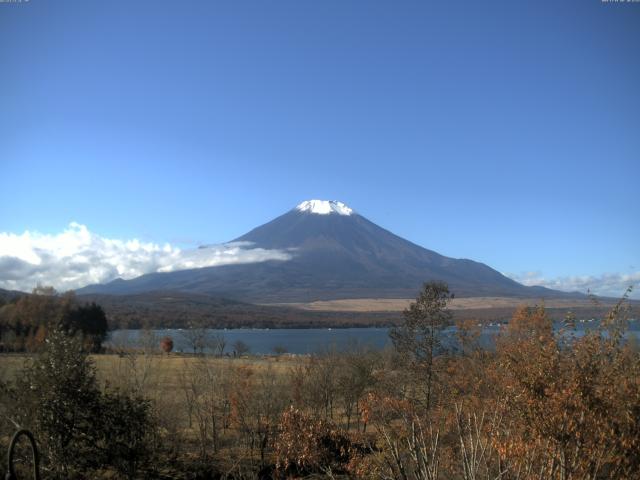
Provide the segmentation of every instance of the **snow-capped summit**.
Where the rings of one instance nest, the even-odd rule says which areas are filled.
[[[306,212],[323,215],[335,213],[340,215],[344,215],[348,216],[352,214],[353,210],[345,204],[341,202],[332,200],[331,201],[323,200],[314,200],[305,201],[296,206],[296,210],[302,212]]]

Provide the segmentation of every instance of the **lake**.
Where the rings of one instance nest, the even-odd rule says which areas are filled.
[[[232,352],[234,342],[243,341],[253,354],[273,354],[276,347],[281,347],[292,354],[310,354],[330,349],[343,350],[367,347],[382,349],[392,344],[389,338],[389,328],[370,328],[318,329],[207,329],[208,340],[222,334],[226,342],[225,352]],[[140,330],[116,330],[111,332],[105,346],[113,346],[140,347],[146,344],[157,345],[161,337],[170,336],[174,343],[174,352],[192,353],[187,329],[161,329],[147,332]],[[481,344],[486,347],[493,345],[493,340],[500,330],[500,325],[491,325],[483,328],[480,339]],[[580,337],[584,332],[597,326],[597,321],[580,321],[575,334]],[[628,335],[640,340],[640,321],[630,321]],[[452,345],[456,327],[449,327],[443,330],[443,341]],[[558,323],[556,330],[562,328]]]

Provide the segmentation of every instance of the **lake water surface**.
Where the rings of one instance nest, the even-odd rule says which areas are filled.
[[[225,352],[232,352],[234,342],[243,341],[253,354],[272,354],[278,346],[293,354],[310,354],[330,349],[343,350],[369,347],[377,349],[382,349],[392,344],[389,338],[389,328],[363,328],[321,329],[207,329],[208,344],[217,336],[223,336],[226,342]],[[168,336],[173,339],[175,352],[191,353],[192,349],[188,331],[180,329],[161,329],[152,331],[152,335],[141,330],[118,330],[111,332],[106,345],[117,346],[140,347],[147,343],[157,345],[160,338]],[[495,336],[500,332],[500,324],[483,327],[480,339],[481,344],[486,347],[493,345]],[[443,343],[453,344],[456,328],[451,326],[442,331]],[[628,335],[640,340],[640,321],[630,321]],[[598,322],[579,322],[576,331],[577,336],[583,335],[585,331],[596,327]],[[205,349],[211,351],[210,346]]]

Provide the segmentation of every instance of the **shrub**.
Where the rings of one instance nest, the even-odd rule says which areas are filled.
[[[18,414],[22,424],[31,428],[34,432],[41,446],[44,458],[55,477],[62,478],[71,478],[76,472],[86,470],[91,467],[96,457],[95,445],[96,437],[95,420],[100,412],[100,394],[95,375],[95,368],[84,351],[79,338],[67,336],[63,331],[54,328],[45,342],[44,348],[31,365],[24,370],[22,377],[17,380]]]
[[[149,458],[148,440],[153,430],[150,403],[140,398],[126,396],[118,392],[102,393],[98,386],[94,366],[84,349],[81,338],[68,336],[62,329],[53,329],[45,342],[43,349],[30,366],[26,367],[16,381],[16,388],[10,392],[17,407],[12,413],[21,425],[33,431],[41,447],[45,468],[49,470],[53,478],[85,478],[87,473],[96,469],[111,466],[123,475],[131,478],[139,467]]]
[[[173,350],[174,344],[173,340],[170,336],[166,336],[162,338],[160,342],[160,346],[161,350],[165,353],[169,353]]]
[[[153,434],[153,427],[150,402],[140,397],[131,397],[118,392],[110,392],[102,395],[98,445],[101,450],[102,464],[112,466],[122,475],[127,478],[133,478],[136,472],[149,463],[152,451],[151,447]]]
[[[279,473],[287,475],[294,474],[322,473],[346,471],[353,452],[352,444],[349,438],[326,421],[314,419],[300,410],[291,407],[282,414],[275,443],[276,468]]]

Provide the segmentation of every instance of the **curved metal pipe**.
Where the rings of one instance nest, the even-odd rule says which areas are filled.
[[[40,480],[39,467],[39,456],[35,439],[32,433],[28,430],[24,429],[19,429],[13,436],[9,445],[7,456],[7,472],[4,480],[17,480],[17,479],[14,467],[14,451],[18,441],[21,436],[26,436],[30,442],[33,458],[33,476],[34,480]]]

